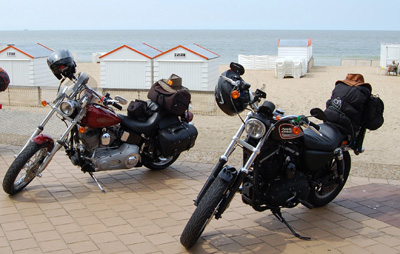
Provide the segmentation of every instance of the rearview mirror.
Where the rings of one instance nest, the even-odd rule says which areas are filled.
[[[311,108],[310,114],[314,117],[320,120],[325,121],[326,121],[327,117],[323,110],[319,108],[313,108],[312,110]]]
[[[121,105],[126,105],[127,104],[127,100],[121,96],[117,95],[116,97],[115,95],[115,100],[119,102],[117,103],[123,104]]]
[[[230,69],[237,74],[241,76],[242,75],[245,73],[245,70],[243,66],[238,63],[231,62],[230,65]]]

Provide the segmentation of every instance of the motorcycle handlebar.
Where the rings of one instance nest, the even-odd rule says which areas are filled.
[[[118,109],[118,110],[122,110],[124,108],[119,104],[118,104],[116,100],[114,100],[111,98],[109,93],[106,93],[105,97],[104,95],[104,99],[103,104],[106,105],[110,105]]]
[[[120,110],[124,109],[123,108],[122,106],[115,102],[114,103],[113,101],[111,105]]]
[[[309,125],[314,128],[318,131],[320,130],[320,126],[310,121],[309,120]]]

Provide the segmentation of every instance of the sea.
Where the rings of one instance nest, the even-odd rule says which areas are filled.
[[[92,54],[99,52],[108,52],[123,45],[131,46],[137,44],[146,43],[160,50],[165,51],[177,46],[196,43],[220,55],[220,64],[228,64],[233,61],[238,61],[238,54],[247,55],[277,55],[279,39],[311,39],[314,59],[314,64],[318,66],[330,66],[341,65],[341,59],[364,59],[379,60],[382,43],[400,44],[400,31],[352,31],[346,30],[342,31],[334,30],[60,30],[56,31],[46,30],[23,30],[21,31],[0,31],[0,45],[6,45],[11,44],[20,45],[40,43],[54,50],[59,49],[68,49],[76,54],[77,62],[92,62]]]

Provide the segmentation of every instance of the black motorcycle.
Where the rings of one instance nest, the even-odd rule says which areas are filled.
[[[301,239],[311,239],[298,235],[282,216],[280,208],[292,208],[300,204],[310,208],[324,206],[333,200],[342,189],[349,175],[351,164],[351,159],[348,151],[352,149],[357,154],[362,152],[362,143],[366,129],[362,129],[354,139],[341,133],[338,129],[326,120],[326,116],[321,109],[315,108],[311,110],[311,116],[298,115],[285,115],[283,111],[275,108],[274,103],[265,100],[262,105],[258,105],[262,98],[266,98],[265,92],[257,89],[254,95],[249,89],[250,85],[241,78],[245,70],[241,65],[231,62],[230,69],[221,75],[215,90],[216,101],[221,110],[229,115],[239,114],[247,108],[251,109],[225,152],[221,157],[195,200],[196,208],[183,231],[180,241],[185,248],[191,248],[196,242],[213,217],[219,220],[237,192],[241,193],[243,202],[251,206],[257,211],[269,210],[282,222],[286,225],[295,236]],[[227,165],[229,157],[238,145],[243,149],[243,164],[240,169]],[[312,116],[325,122],[315,124],[308,119]],[[242,138],[244,132],[248,133]]]

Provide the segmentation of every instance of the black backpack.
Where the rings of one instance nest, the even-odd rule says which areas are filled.
[[[364,77],[360,74],[348,74],[345,80],[340,81],[340,80],[335,83],[335,88],[333,89],[331,99],[327,100],[325,113],[327,116],[327,120],[335,125],[345,134],[355,136],[362,127],[372,130],[378,129],[383,123],[383,111],[384,107],[383,102],[379,97],[371,94],[372,88],[370,84],[364,82]]]
[[[384,111],[384,104],[380,97],[376,95],[371,94],[370,98],[367,101],[365,105],[364,113],[363,118],[363,126],[370,130],[375,130],[379,128],[383,125],[384,121],[383,113]]]
[[[342,82],[337,82],[334,89],[333,88],[331,99],[327,100],[325,113],[327,116],[327,121],[332,123],[340,130],[345,134],[354,136],[357,133],[364,122],[363,117],[366,103],[371,94],[370,87],[361,85],[357,86],[350,86]]]

